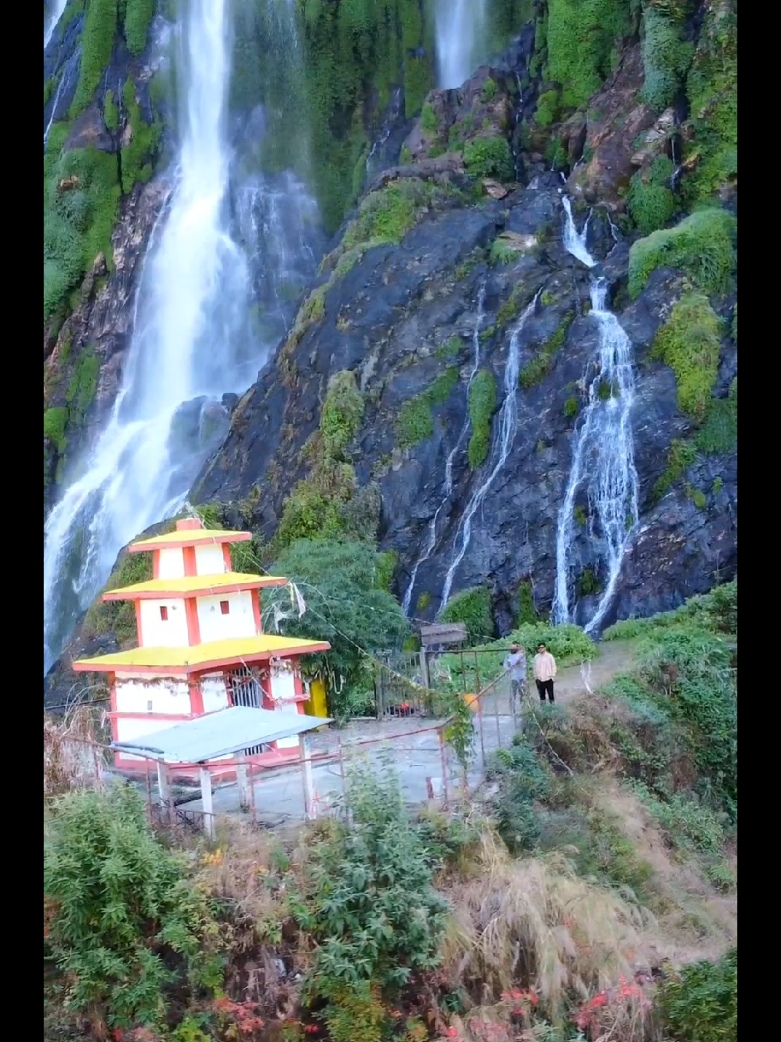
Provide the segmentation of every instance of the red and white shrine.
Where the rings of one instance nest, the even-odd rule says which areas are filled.
[[[199,520],[180,520],[172,533],[134,542],[127,551],[153,553],[153,579],[104,593],[103,601],[131,600],[135,607],[138,648],[73,662],[73,670],[107,673],[109,682],[113,741],[130,741],[172,725],[232,706],[256,707],[287,713],[303,713],[307,699],[300,669],[301,656],[329,650],[330,644],[262,633],[261,589],[287,585],[286,578],[233,572],[229,545],[252,539],[250,533],[205,529]],[[298,758],[298,736],[243,751],[248,761],[266,767]],[[145,770],[145,759],[118,751],[115,765],[122,770]],[[222,767],[230,774],[235,760],[229,756]]]

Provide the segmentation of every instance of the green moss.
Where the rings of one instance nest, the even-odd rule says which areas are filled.
[[[468,448],[468,459],[470,467],[474,470],[484,462],[488,455],[490,447],[490,424],[497,405],[497,393],[495,377],[489,369],[481,369],[475,376],[469,388],[468,409],[472,430]]]
[[[400,152],[400,157],[399,161],[401,165],[410,165],[413,161],[413,157],[412,153],[407,145],[403,145]]]
[[[465,623],[467,631],[467,640],[470,645],[492,639],[494,632],[494,623],[492,615],[490,593],[486,587],[481,586],[456,593],[447,603],[439,614],[439,621],[454,623]]]
[[[697,509],[702,510],[707,509],[707,496],[699,489],[695,488],[690,485],[687,485],[686,490],[687,496],[694,504]]]
[[[131,131],[131,140],[121,149],[122,191],[128,195],[138,181],[146,184],[152,173],[152,168],[147,162],[156,152],[162,132],[162,123],[156,119],[151,125],[144,121],[139,104],[136,99],[133,83],[129,78],[123,87],[123,99]]]
[[[586,509],[581,505],[575,505],[573,512],[573,516],[577,525],[582,528],[586,527],[588,520],[588,515]]]
[[[113,90],[107,90],[104,100],[104,122],[107,128],[113,133],[118,129],[119,123],[119,111]]]
[[[510,263],[519,257],[521,252],[517,247],[513,246],[511,241],[499,236],[493,241],[489,255],[489,261],[493,264],[498,265]]]
[[[81,57],[79,69],[79,78],[70,111],[71,119],[77,115],[87,107],[100,83],[102,75],[110,60],[117,30],[118,13],[117,8],[117,0],[88,0],[87,8],[81,38]]]
[[[593,568],[588,565],[580,575],[577,583],[579,596],[583,597],[591,595],[599,592],[601,585]]]
[[[409,448],[431,436],[434,430],[433,408],[446,402],[458,382],[458,371],[456,367],[450,367],[437,377],[427,390],[404,403],[398,413],[396,420],[396,430],[397,442],[400,448]]]
[[[342,459],[346,449],[359,432],[364,410],[364,399],[356,383],[354,372],[342,371],[336,373],[330,378],[325,401],[321,412],[320,425],[325,451],[331,458]]]
[[[565,417],[571,419],[576,417],[580,410],[580,403],[578,397],[572,396],[567,399],[564,405],[564,413]]]
[[[574,312],[567,312],[563,318],[558,328],[532,359],[522,367],[519,377],[520,388],[526,389],[540,382],[550,371],[554,356],[564,344],[569,327],[574,319]]]
[[[416,610],[420,612],[424,611],[431,604],[431,593],[424,591],[417,597]]]
[[[560,107],[560,99],[558,90],[550,90],[543,93],[539,96],[535,116],[535,122],[541,127],[547,127],[557,121]]]
[[[569,165],[569,158],[568,153],[562,141],[557,137],[553,137],[548,142],[545,149],[545,157],[547,162],[554,170],[561,171],[565,170]]]
[[[737,444],[737,384],[734,380],[729,396],[725,399],[710,399],[706,409],[704,421],[694,437],[694,444],[699,451],[707,455],[723,455],[735,451]]]
[[[463,339],[457,335],[453,335],[444,343],[438,347],[436,353],[438,358],[445,359],[452,359],[458,357],[464,345]]]
[[[68,410],[64,407],[56,407],[48,409],[44,412],[44,437],[53,443],[59,453],[64,452],[66,446],[65,429],[68,417]]]
[[[675,374],[678,388],[678,405],[681,410],[698,422],[703,421],[717,376],[721,343],[722,322],[711,307],[706,296],[700,293],[690,292],[683,296],[673,308],[667,320],[657,333],[652,350],[652,357],[662,360],[672,368]]]
[[[668,11],[661,10],[655,5],[648,4],[643,10],[643,47],[644,83],[641,98],[659,112],[672,104],[680,90],[694,53],[694,46],[683,39],[683,19],[676,17]]]
[[[630,3],[626,0],[549,0],[547,26],[545,33],[548,60],[547,79],[562,85],[568,95],[566,102],[576,107],[584,105],[611,71],[611,55],[615,42],[628,29],[630,20]]]
[[[683,476],[686,471],[694,462],[696,458],[696,449],[690,444],[683,440],[677,439],[672,442],[668,453],[666,469],[655,484],[653,492],[653,498],[659,500]]]
[[[155,0],[124,0],[125,5],[124,24],[124,33],[128,48],[132,55],[138,56],[144,51],[152,18],[154,14]]]
[[[512,156],[509,145],[506,139],[498,135],[489,137],[477,138],[467,143],[464,148],[463,155],[465,169],[470,176],[475,178],[494,177],[500,180],[511,180],[514,175],[514,170]]]
[[[486,79],[481,92],[481,98],[483,102],[490,102],[495,97],[497,90],[496,82],[490,77]]]
[[[713,481],[711,490],[712,494],[716,495],[722,491],[724,483],[721,477],[717,476]]]
[[[398,244],[404,236],[415,224],[418,209],[429,201],[430,194],[423,182],[412,178],[371,193],[362,202],[358,216],[348,227],[343,239],[343,246],[348,249],[365,242]]]
[[[719,292],[726,288],[736,264],[734,238],[736,223],[734,218],[723,209],[709,208],[692,214],[673,228],[657,231],[633,244],[630,250],[628,291],[634,299],[642,291],[653,271],[660,266],[667,266],[681,270],[688,274],[697,287],[707,292]]]
[[[433,134],[437,132],[437,122],[436,115],[433,108],[429,103],[425,103],[422,108],[420,120],[422,129],[428,133]]]
[[[516,628],[529,624],[533,625],[540,620],[534,604],[532,584],[528,580],[519,582],[518,594],[519,596],[519,609],[516,624]]]
[[[631,216],[641,233],[647,235],[668,223],[675,210],[675,197],[668,184],[673,171],[673,165],[667,157],[661,156],[654,160],[648,173],[638,172],[632,177],[627,198],[627,205]]]
[[[100,368],[100,361],[92,349],[86,349],[80,355],[74,369],[73,374],[66,392],[66,399],[69,409],[69,420],[79,422],[84,417],[95,396]]]

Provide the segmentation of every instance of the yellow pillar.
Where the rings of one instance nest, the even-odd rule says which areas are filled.
[[[325,687],[324,682],[320,679],[316,679],[311,682],[310,687],[310,699],[305,705],[305,713],[309,715],[323,718],[327,717],[327,708]]]

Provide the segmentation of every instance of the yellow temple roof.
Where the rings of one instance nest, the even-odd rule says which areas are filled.
[[[248,637],[226,639],[192,646],[174,647],[143,647],[74,662],[72,668],[77,671],[122,672],[145,672],[159,674],[188,674],[274,656],[285,657],[331,650],[328,643],[274,635],[261,634]]]
[[[248,532],[225,530],[200,529],[175,530],[166,534],[151,537],[131,543],[127,548],[129,552],[139,552],[209,543],[233,543],[251,540],[252,534]]]
[[[103,601],[121,600],[154,599],[168,596],[177,597],[216,594],[273,586],[281,586],[287,583],[287,578],[244,573],[227,572],[204,576],[200,575],[171,578],[159,578],[108,591],[102,596]]]

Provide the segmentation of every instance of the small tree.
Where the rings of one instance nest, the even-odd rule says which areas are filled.
[[[49,939],[55,958],[69,981],[68,1002],[72,1010],[93,1015],[113,1028],[160,1024],[166,1015],[167,996],[175,986],[191,989],[217,986],[221,981],[221,965],[215,954],[217,929],[205,901],[187,880],[181,860],[158,844],[146,820],[141,796],[127,785],[105,792],[91,791],[66,795],[56,805],[44,861],[44,892],[54,908]]]

